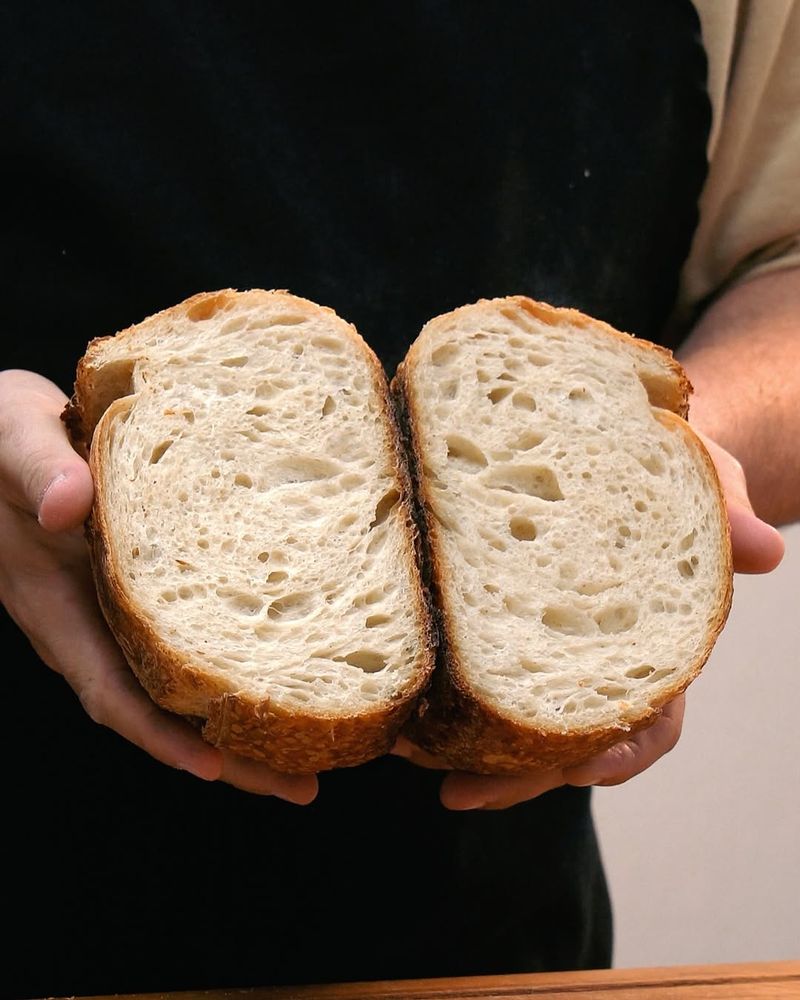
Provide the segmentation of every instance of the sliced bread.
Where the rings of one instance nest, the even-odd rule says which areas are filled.
[[[195,720],[211,743],[263,761],[284,772],[301,773],[357,764],[388,751],[429,675],[433,658],[428,609],[417,571],[407,474],[384,373],[376,357],[352,327],[329,310],[283,292],[229,290],[198,295],[112,337],[92,341],[78,368],[74,397],[65,416],[74,440],[87,444],[97,493],[87,532],[102,609],[137,678],[160,706]]]
[[[430,577],[442,635],[440,664],[407,729],[411,737],[458,768],[481,773],[513,773],[577,763],[646,725],[699,673],[726,619],[733,589],[727,518],[715,469],[703,445],[685,422],[690,385],[670,353],[575,312],[512,296],[463,307],[426,324],[392,383],[405,418],[428,549]]]

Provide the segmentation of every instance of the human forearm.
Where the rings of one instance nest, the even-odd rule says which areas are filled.
[[[777,525],[800,518],[800,318],[800,268],[765,275],[730,289],[708,308],[678,354],[696,390],[691,403],[690,422],[737,457],[745,469],[750,498],[757,515]]]

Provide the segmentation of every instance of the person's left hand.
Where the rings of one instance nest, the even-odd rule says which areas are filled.
[[[546,770],[519,776],[489,776],[450,771],[443,780],[440,795],[443,806],[455,810],[484,809],[503,809],[533,798],[560,786],[615,785],[626,781],[647,769],[676,745],[681,734],[686,698],[682,695],[667,704],[654,723],[580,765],[561,769]],[[732,455],[704,436],[703,440],[716,466],[725,498],[730,525],[734,571],[746,573],[766,573],[775,569],[783,557],[784,545],[781,534],[755,515],[749,500],[742,466]],[[401,736],[392,752],[420,766],[448,770],[446,762],[428,753]]]

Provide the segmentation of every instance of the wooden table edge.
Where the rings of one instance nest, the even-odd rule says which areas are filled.
[[[773,984],[777,989],[784,983],[787,989],[774,996],[800,997],[800,960],[620,969],[447,978],[419,979],[271,987],[234,988],[211,990],[184,990],[172,992],[106,995],[82,998],[86,1000],[207,1000],[393,1000],[443,1000],[548,996],[553,993],[598,996],[640,990],[643,995],[660,990],[697,988],[697,997],[702,997],[702,988],[728,986],[734,989],[751,984]]]

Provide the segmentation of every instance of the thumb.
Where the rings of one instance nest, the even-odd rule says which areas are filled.
[[[776,568],[782,560],[785,548],[783,538],[775,528],[760,519],[754,512],[748,494],[745,474],[742,466],[735,457],[704,435],[700,435],[716,467],[725,498],[731,534],[734,569],[741,573],[767,573]]]
[[[67,398],[53,383],[34,373],[23,371],[5,371],[0,374],[0,483],[4,494],[9,501],[37,519],[44,529],[51,532],[65,531],[79,526],[87,518],[93,499],[93,484],[88,466],[72,448],[60,417]]]

